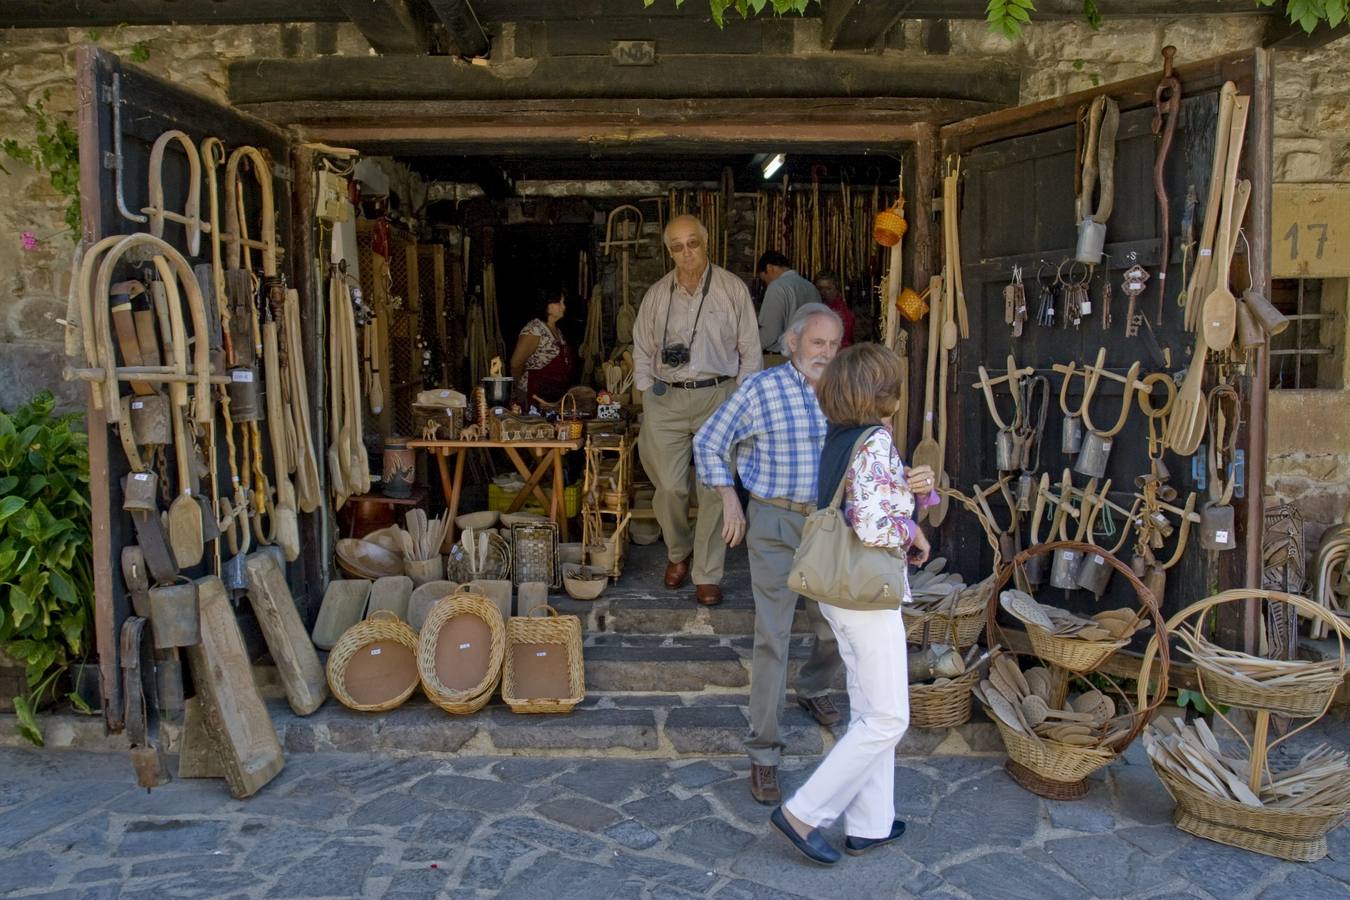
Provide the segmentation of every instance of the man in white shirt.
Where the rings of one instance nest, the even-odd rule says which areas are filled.
[[[695,216],[683,215],[670,220],[663,238],[675,264],[675,269],[650,287],[644,296],[633,328],[634,385],[643,392],[643,416],[638,445],[642,466],[656,489],[652,505],[669,554],[664,581],[671,590],[680,588],[691,571],[698,603],[709,606],[720,603],[726,544],[723,538],[723,504],[716,489],[698,485],[698,518],[694,528],[689,526],[689,471],[694,433],[746,376],[762,368],[759,335],[750,293],[742,279],[708,261],[708,230]]]

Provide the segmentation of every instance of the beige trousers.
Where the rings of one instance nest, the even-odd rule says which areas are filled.
[[[719,385],[690,390],[670,386],[664,395],[658,397],[651,389],[643,392],[643,416],[638,446],[642,466],[654,485],[653,511],[662,531],[670,562],[679,562],[693,555],[691,572],[693,584],[718,584],[723,576],[726,547],[721,534],[723,519],[721,498],[715,489],[697,484],[698,514],[695,527],[691,529],[689,522],[689,471],[692,459],[693,435],[703,423],[736,389],[736,381],[732,379]]]

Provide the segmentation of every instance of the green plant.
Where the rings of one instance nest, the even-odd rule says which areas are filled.
[[[53,117],[45,107],[50,93],[44,92],[43,99],[23,108],[33,119],[36,136],[32,143],[22,143],[12,138],[0,139],[0,151],[10,158],[23,163],[46,175],[53,188],[68,201],[64,218],[73,240],[77,240],[81,232],[81,212],[79,196],[79,160],[78,137],[67,121]],[[9,172],[0,165],[0,171]]]
[[[1184,709],[1189,706],[1199,715],[1208,715],[1215,712],[1216,708],[1210,705],[1199,691],[1180,688],[1177,692],[1177,706]],[[1226,714],[1229,710],[1229,706],[1219,705],[1216,710]]]
[[[728,11],[734,11],[744,18],[759,14],[771,7],[774,13],[780,15],[793,12],[803,14],[812,3],[819,3],[821,0],[709,0],[710,10],[713,21],[720,29],[725,23],[725,16]],[[643,0],[644,7],[651,7],[656,0]],[[675,0],[675,5],[680,8],[686,0]]]
[[[93,586],[87,436],[77,429],[77,415],[56,415],[54,397],[45,391],[15,411],[0,410],[0,579],[0,647],[25,665],[29,694],[14,699],[21,734],[40,746],[43,742],[34,714],[46,696],[52,695],[63,671],[86,654],[86,633],[91,617]]]

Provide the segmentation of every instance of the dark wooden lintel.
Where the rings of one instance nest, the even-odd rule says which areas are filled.
[[[295,22],[344,22],[347,17],[335,0],[231,0],[224,2],[208,0],[127,0],[4,0],[3,26],[25,28],[70,27],[97,27],[127,25],[261,24]]]
[[[901,18],[910,16],[909,8],[913,4],[904,0],[872,0],[866,3],[860,3],[855,0],[823,0],[822,27],[822,45],[829,50],[875,50],[884,40],[887,33]]]
[[[603,58],[542,59],[503,66],[474,66],[452,57],[332,57],[309,60],[251,59],[229,65],[229,94],[233,103],[245,104],[281,101],[387,100],[664,99],[760,98],[769,107],[782,98],[922,96],[1009,104],[1016,101],[1019,89],[1019,71],[1003,61],[938,58],[892,58],[860,54],[815,57],[703,55],[661,57],[652,66],[618,67]]]

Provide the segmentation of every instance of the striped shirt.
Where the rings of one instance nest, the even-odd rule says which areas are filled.
[[[695,465],[701,482],[711,487],[733,486],[733,467],[750,493],[766,498],[814,504],[820,455],[827,427],[812,384],[789,362],[748,376],[736,392],[710,416],[694,437]]]

